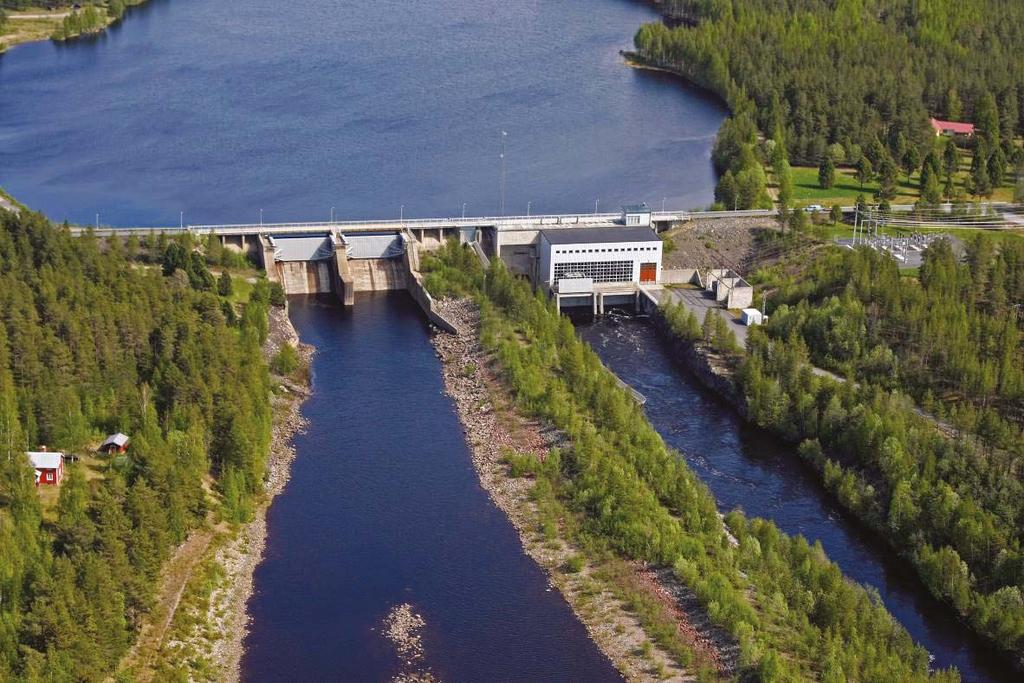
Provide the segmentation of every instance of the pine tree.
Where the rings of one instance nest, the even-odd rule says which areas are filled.
[[[820,163],[818,175],[819,186],[824,189],[828,189],[834,186],[836,171],[834,162],[830,156],[825,156]]]

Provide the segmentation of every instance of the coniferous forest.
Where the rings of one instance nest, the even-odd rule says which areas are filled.
[[[677,72],[725,100],[732,112],[720,131],[713,158],[720,172],[729,171],[729,186],[740,183],[739,173],[754,188],[741,194],[736,204],[752,207],[761,205],[755,180],[747,177],[770,159],[776,175],[782,177],[779,160],[818,167],[825,159],[867,169],[866,176],[894,177],[900,168],[917,169],[933,149],[929,116],[976,123],[978,133],[970,142],[999,176],[1010,162],[1024,161],[1014,142],[1024,116],[1024,3],[1009,0],[665,0],[662,10],[682,23],[673,29],[660,22],[644,25],[635,36],[636,51],[646,61]],[[759,138],[785,151],[758,150]],[[989,191],[981,182],[980,195]]]
[[[74,236],[37,214],[0,213],[0,635],[0,681],[98,681],[108,675],[128,647],[154,597],[158,572],[174,546],[215,509],[229,521],[245,521],[262,486],[270,427],[269,378],[259,347],[267,332],[268,286],[259,283],[239,315],[222,295],[202,256],[188,243],[154,237],[145,244]],[[43,445],[82,458],[69,464],[57,498],[47,503],[23,452]],[[106,434],[121,431],[132,436],[126,456],[96,458],[93,450]]]
[[[894,260],[872,249],[826,249],[798,276],[769,277],[775,308],[764,331],[754,330],[749,339],[748,355],[739,375],[751,419],[800,444],[800,454],[821,471],[826,484],[844,504],[886,538],[913,563],[933,594],[952,605],[973,627],[1019,659],[1024,647],[1024,489],[1024,354],[1020,303],[1024,298],[1024,241],[1009,238],[997,243],[985,235],[968,243],[962,262],[945,239],[927,248],[918,279],[901,276]],[[812,372],[812,363],[848,377],[843,384]]]

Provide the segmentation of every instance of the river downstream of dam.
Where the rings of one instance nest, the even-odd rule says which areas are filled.
[[[802,463],[794,447],[753,426],[747,425],[725,401],[715,396],[673,361],[669,349],[646,319],[615,314],[592,322],[580,315],[576,328],[609,368],[646,397],[645,410],[649,420],[669,446],[680,451],[696,474],[712,489],[722,513],[740,507],[746,514],[771,520],[787,534],[802,534],[811,542],[820,541],[828,555],[848,577],[876,589],[888,610],[932,656],[935,668],[957,667],[965,683],[1019,681],[1000,658],[928,594],[909,566],[894,556],[889,548],[843,514],[837,502],[823,489],[814,473]]]
[[[585,681],[599,683],[622,680],[537,564],[524,554],[515,529],[479,484],[453,403],[445,393],[440,367],[419,308],[406,293],[359,295],[355,308],[343,309],[331,298],[291,298],[290,316],[303,341],[314,346],[313,393],[301,410],[309,422],[308,431],[295,439],[297,454],[288,485],[269,510],[267,555],[255,573],[255,591],[250,603],[251,622],[242,668],[244,681],[391,680],[394,676],[428,673],[443,681]],[[406,603],[423,618],[423,658],[406,667],[382,631],[389,609]]]

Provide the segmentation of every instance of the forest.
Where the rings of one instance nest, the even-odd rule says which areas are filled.
[[[767,281],[774,289],[769,325],[753,334],[739,379],[751,419],[801,444],[800,453],[817,467],[838,498],[906,555],[934,594],[949,603],[978,631],[1018,658],[1024,649],[1024,483],[1024,411],[1024,356],[1020,302],[1024,300],[1024,240],[980,236],[967,243],[962,262],[946,239],[927,248],[918,279],[901,276],[894,260],[871,249],[823,251],[800,274]],[[811,374],[811,362],[839,373],[848,379],[842,384]]]
[[[1016,154],[1015,137],[1020,134],[1024,113],[1024,5],[1014,0],[785,0],[666,0],[661,10],[684,21],[673,29],[660,22],[642,26],[634,39],[640,59],[674,71],[723,98],[733,112],[720,131],[713,157],[719,172],[744,173],[748,186],[755,184],[749,176],[767,165],[776,145],[784,148],[785,158],[799,165],[818,166],[826,159],[861,167],[891,176],[901,168],[917,169],[933,148],[929,116],[975,122],[979,133],[968,143],[986,168],[991,164],[1001,175]],[[736,204],[758,207],[759,201],[750,190]]]
[[[434,296],[473,296],[482,308],[481,344],[492,354],[521,411],[552,424],[567,436],[568,445],[552,450],[542,463],[533,463],[535,495],[555,497],[570,513],[577,542],[592,553],[611,552],[622,558],[673,567],[676,577],[694,591],[714,622],[732,634],[740,648],[741,677],[765,681],[818,680],[830,681],[859,680],[883,681],[958,680],[956,672],[929,672],[928,656],[881,605],[878,596],[847,580],[818,544],[784,534],[768,520],[746,518],[739,510],[720,518],[713,496],[680,456],[667,447],[633,399],[621,389],[593,351],[577,337],[570,321],[557,314],[552,303],[509,273],[498,259],[485,274],[472,252],[452,242],[437,254],[423,257],[426,282]],[[690,333],[716,337],[714,328],[682,320]]]
[[[0,558],[0,681],[103,681],[126,651],[154,598],[158,574],[171,549],[212,515],[234,522],[246,520],[262,487],[270,431],[269,374],[261,353],[271,295],[266,282],[258,283],[239,311],[229,299],[230,278],[217,281],[209,271],[206,259],[189,240],[152,236],[145,241],[76,237],[39,214],[0,212]],[[44,445],[74,457],[54,499],[36,485],[24,451]],[[107,434],[120,431],[132,437],[126,456],[98,457],[93,450]]]

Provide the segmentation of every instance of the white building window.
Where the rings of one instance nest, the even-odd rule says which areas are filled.
[[[595,282],[629,282],[633,280],[633,261],[609,261],[607,262],[592,262],[560,263],[554,264],[554,281],[569,277],[589,277]]]

